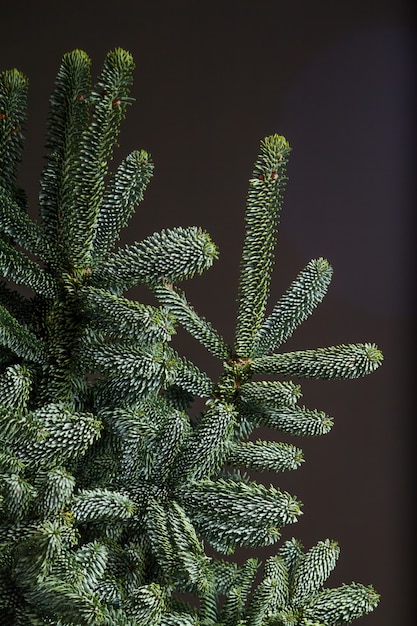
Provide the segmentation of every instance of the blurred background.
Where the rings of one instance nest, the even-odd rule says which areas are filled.
[[[0,69],[16,67],[30,77],[29,121],[20,183],[29,191],[32,216],[37,216],[38,181],[43,164],[44,138],[48,101],[62,54],[75,48],[83,48],[93,59],[94,73],[98,72],[106,52],[118,45],[132,51],[137,65],[132,96],[136,99],[123,126],[113,165],[134,148],[146,148],[152,155],[157,169],[144,200],[123,235],[123,242],[137,241],[164,227],[198,225],[207,230],[220,248],[220,258],[211,270],[184,285],[189,300],[232,343],[247,183],[261,138],[275,132],[286,136],[293,148],[288,171],[289,178],[276,255],[270,308],[310,259],[324,255],[334,267],[334,277],[328,295],[313,316],[299,328],[283,349],[303,349],[342,343],[371,341],[379,344],[386,358],[382,367],[370,377],[354,381],[331,382],[305,381],[303,403],[333,415],[336,423],[331,433],[322,439],[291,440],[304,449],[306,461],[297,472],[261,478],[297,495],[304,504],[304,514],[296,526],[283,528],[283,540],[296,535],[307,548],[326,537],[338,540],[341,547],[340,561],[328,584],[333,586],[354,581],[373,584],[382,596],[378,611],[358,621],[365,626],[388,626],[411,623],[411,606],[414,577],[412,522],[414,490],[412,480],[414,468],[412,397],[415,296],[414,216],[415,186],[413,179],[416,134],[412,106],[415,95],[414,51],[416,34],[410,4],[397,0],[287,1],[114,1],[74,0],[70,3],[17,1],[1,4]],[[220,365],[181,331],[175,339],[176,348],[216,378]],[[274,552],[274,547],[256,552],[262,559]],[[144,300],[150,297],[143,290],[131,294]],[[242,550],[239,559],[254,553]]]

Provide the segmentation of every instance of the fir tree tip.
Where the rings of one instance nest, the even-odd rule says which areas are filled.
[[[372,367],[372,371],[381,365],[383,361],[383,354],[381,350],[374,344],[365,344],[366,354],[369,361]]]
[[[332,267],[327,259],[321,257],[319,258],[314,260],[313,262],[318,274],[322,275],[330,271],[332,274]]]

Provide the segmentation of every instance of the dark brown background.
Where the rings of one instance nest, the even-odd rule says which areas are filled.
[[[365,626],[411,624],[412,561],[413,465],[411,398],[414,370],[411,354],[414,296],[412,216],[415,129],[410,111],[415,79],[412,64],[414,32],[408,5],[394,0],[235,2],[74,1],[66,3],[42,1],[1,3],[0,68],[18,67],[31,78],[29,129],[21,182],[29,191],[35,216],[38,181],[42,162],[47,103],[62,53],[77,47],[89,52],[97,72],[107,50],[119,45],[132,51],[138,66],[133,94],[137,99],[124,125],[115,163],[133,148],[147,148],[156,162],[156,175],[123,240],[135,241],[165,226],[200,225],[209,231],[221,250],[220,260],[204,275],[189,282],[187,293],[196,307],[232,342],[238,269],[247,182],[261,137],[274,132],[285,135],[293,146],[285,208],[282,219],[271,305],[312,257],[327,256],[335,270],[334,279],[326,300],[286,345],[286,350],[360,341],[377,341],[386,356],[384,366],[370,377],[357,381],[304,383],[304,401],[308,406],[323,409],[335,417],[335,428],[327,437],[295,442],[305,450],[306,462],[296,473],[263,477],[294,493],[304,502],[304,515],[296,526],[284,529],[283,538],[298,536],[307,547],[327,537],[339,540],[342,550],[339,564],[329,582],[333,586],[354,580],[373,584],[382,595],[380,609],[359,621]],[[179,334],[177,342],[182,351],[216,377],[219,367],[191,340]],[[273,550],[258,550],[262,558]]]

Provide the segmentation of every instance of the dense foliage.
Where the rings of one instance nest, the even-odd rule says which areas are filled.
[[[109,174],[108,164],[127,108],[134,64],[130,54],[118,48],[108,54],[95,86],[91,84],[89,57],[79,49],[65,55],[59,70],[48,116],[47,155],[41,181],[39,224],[28,216],[25,193],[15,183],[22,150],[28,80],[17,70],[4,71],[0,79],[0,266],[4,279],[0,286],[0,609],[2,624],[21,626],[262,626],[335,626],[346,624],[374,609],[379,599],[373,588],[354,583],[334,589],[323,587],[339,556],[338,544],[327,539],[306,551],[296,539],[284,542],[264,564],[259,585],[253,585],[260,563],[253,557],[240,566],[228,558],[239,546],[258,547],[276,543],[283,525],[294,523],[301,512],[298,499],[276,487],[256,483],[247,471],[284,471],[300,467],[303,452],[291,443],[258,440],[252,435],[262,425],[297,436],[326,434],[333,424],[328,414],[299,405],[301,388],[286,377],[353,378],[372,372],[383,360],[374,344],[356,344],[285,353],[277,351],[324,298],[333,270],[323,257],[310,262],[266,316],[277,226],[286,182],[285,169],[290,150],[287,140],[277,135],[263,139],[250,181],[246,213],[246,232],[241,264],[235,344],[229,346],[211,324],[196,313],[178,284],[211,266],[218,253],[208,234],[198,227],[166,229],[139,242],[117,248],[120,230],[125,227],[152,176],[153,162],[145,150],[132,152]],[[216,382],[169,345],[179,323],[224,364],[221,378]],[[161,306],[149,306],[122,295],[139,282],[148,285]],[[206,398],[206,409],[199,415],[192,414],[195,397]],[[32,289],[32,298],[11,288],[10,282]],[[278,375],[276,380],[258,380],[263,373]],[[204,543],[209,544],[217,556],[207,556]]]

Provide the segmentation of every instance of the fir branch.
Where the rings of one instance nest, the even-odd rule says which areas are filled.
[[[186,443],[183,452],[178,459],[178,473],[181,480],[197,480],[206,477],[210,477],[218,471],[226,459],[229,457],[237,414],[233,406],[224,404],[218,401],[212,401],[208,409]]]
[[[375,591],[372,586],[366,586],[356,583],[353,583],[333,589],[326,589],[320,592],[312,598],[304,610],[305,616],[311,619],[324,622],[333,626],[342,626],[351,622],[374,610],[379,602],[379,596]]]
[[[86,341],[80,343],[77,354],[81,366],[102,372],[104,376],[97,388],[97,400],[100,404],[104,403],[111,407],[132,402],[134,397],[138,400],[143,399],[156,392],[165,384],[171,384],[176,373],[177,361],[172,359],[171,351],[158,344],[151,346],[147,344],[141,348],[135,348],[131,345],[121,344],[115,344]]]
[[[271,442],[259,440],[255,442],[244,442],[233,446],[227,457],[227,463],[236,465],[259,471],[277,471],[294,470],[298,468],[304,460],[302,451],[291,444],[279,442]]]
[[[154,167],[149,154],[145,150],[132,152],[123,160],[110,180],[104,193],[98,214],[94,236],[94,250],[93,254],[94,264],[109,252],[119,237],[120,230],[126,226],[136,207],[143,199],[144,192],[152,176]]]
[[[59,617],[64,624],[76,624],[79,626],[91,626],[94,622],[98,623],[102,622],[103,615],[102,608],[99,602],[93,594],[86,594],[80,586],[75,585],[58,580],[53,577],[43,578],[35,587],[24,593],[30,604],[36,607],[37,613],[41,612],[45,618],[51,616],[55,618]]]
[[[154,498],[150,498],[148,502],[144,519],[148,540],[150,544],[153,555],[157,560],[159,566],[166,577],[171,577],[175,563],[176,557],[169,530],[167,516],[167,512],[160,502]]]
[[[267,354],[279,348],[293,333],[296,328],[309,317],[325,295],[332,276],[332,269],[327,260],[321,258],[310,261],[306,267],[298,276],[287,291],[274,308],[271,314],[263,323],[256,337],[253,352],[253,357],[259,357]]]
[[[199,626],[270,626],[287,623],[309,626],[341,626],[375,608],[378,598],[373,589],[354,584],[335,589],[322,588],[338,557],[337,544],[326,539],[305,553],[297,540],[286,541],[275,557],[268,558],[261,581],[250,597],[258,562],[250,558],[242,567],[206,556],[203,539],[219,551],[230,554],[239,546],[268,546],[279,538],[281,526],[297,521],[301,505],[291,494],[256,483],[235,465],[262,472],[295,469],[302,461],[302,451],[289,443],[245,440],[253,429],[263,425],[299,436],[327,433],[333,422],[325,413],[297,406],[301,387],[289,381],[252,381],[259,372],[326,379],[353,378],[373,371],[383,360],[375,344],[346,345],[265,356],[285,341],[323,299],[332,271],[324,258],[311,261],[264,320],[290,145],[281,136],[264,138],[249,186],[244,246],[240,271],[237,330],[233,354],[217,331],[194,310],[176,284],[211,266],[218,253],[208,234],[196,227],[165,230],[111,252],[152,176],[153,165],[146,151],[132,151],[110,176],[107,168],[128,103],[134,61],[129,53],[118,48],[108,54],[93,92],[90,86],[90,58],[78,49],[63,57],[48,117],[47,158],[41,181],[41,226],[28,218],[25,193],[15,187],[28,80],[15,70],[0,76],[0,262],[7,279],[32,287],[37,294],[29,302],[0,283],[0,502],[2,522],[0,529],[0,611],[3,619],[18,626]],[[176,320],[225,365],[217,385],[199,368],[168,346]],[[162,309],[135,303],[120,295],[138,282],[147,284],[164,305]],[[209,398],[205,411],[194,421],[188,415],[194,395]],[[184,593],[195,593],[198,609],[180,597]],[[45,269],[20,252],[20,247],[39,258]]]
[[[199,592],[205,592],[209,585],[206,568],[210,558],[205,555],[203,543],[198,540],[195,529],[183,508],[176,501],[172,501],[168,509],[168,513],[167,517],[171,535],[175,549],[176,560],[186,577]]]
[[[0,231],[11,237],[13,241],[45,262],[56,267],[57,265],[56,253],[53,249],[48,239],[38,224],[31,219],[28,215],[10,195],[0,188]]]
[[[220,616],[220,623],[225,626],[238,626],[245,623],[240,621],[243,614],[244,608],[259,566],[259,561],[255,558],[248,558],[239,569],[231,586],[226,595],[226,599],[222,608]]]
[[[293,538],[283,543],[278,552],[278,556],[282,558],[288,572],[289,582],[289,589],[292,591],[295,572],[305,556],[302,543],[298,540]]]
[[[18,458],[10,452],[11,451],[0,442],[0,474],[16,474],[23,473],[25,469],[25,464]],[[0,422],[0,438],[4,437],[3,436],[2,430],[2,419]]]
[[[156,484],[161,484],[172,481],[179,459],[181,450],[183,449],[187,436],[189,436],[191,430],[188,415],[181,411],[175,410],[171,411],[165,419],[162,426],[159,430],[158,436],[153,447],[153,461],[152,468],[149,479]]]
[[[19,586],[25,588],[25,597],[31,587],[34,594],[37,594],[37,583],[46,577],[51,570],[53,564],[60,556],[77,543],[77,538],[75,529],[69,522],[67,517],[62,516],[55,520],[46,520],[21,529],[17,528],[17,532],[13,539],[15,543],[13,554],[14,558],[13,573],[15,580],[19,580]]]
[[[339,556],[340,550],[336,542],[328,540],[320,541],[308,551],[295,570],[292,580],[292,599],[293,603],[298,604],[313,593],[319,591],[335,567]]]
[[[217,590],[219,594],[226,596],[234,583],[240,569],[237,563],[213,557],[208,565],[208,567],[213,576],[213,579],[216,585]]]
[[[251,356],[256,335],[261,325],[269,292],[276,230],[283,198],[282,194],[286,182],[285,169],[290,148],[286,140],[277,135],[264,138],[260,146],[260,153],[256,161],[249,186],[245,219],[245,237],[240,270],[237,324],[235,346],[235,351],[240,358]]]
[[[195,524],[196,528],[217,551],[229,554],[233,553],[237,546],[247,545],[253,547],[269,545],[277,541],[280,535],[279,528],[286,524],[293,523],[301,513],[300,504],[288,493],[279,491],[272,486],[268,489],[262,485],[238,483],[221,479],[215,481],[205,479],[188,483],[179,491],[180,501],[186,507],[191,519]]]
[[[107,259],[93,270],[90,279],[92,286],[109,288],[114,292],[122,293],[137,284],[142,283],[156,284],[163,280],[169,283],[174,283],[191,277],[210,267],[217,256],[217,249],[207,233],[199,228],[193,227],[185,228],[180,227],[169,230],[163,230],[159,233],[155,233],[141,242],[128,245],[109,255]]]
[[[160,302],[168,308],[178,322],[212,354],[223,360],[228,360],[231,355],[231,350],[220,335],[205,318],[199,316],[186,299],[185,293],[172,285],[166,284],[161,284],[153,288],[153,292]]]
[[[252,403],[263,406],[272,407],[294,406],[296,402],[301,396],[301,387],[289,381],[261,381],[255,382],[251,381],[243,384],[239,389],[239,398],[246,403]]]
[[[96,227],[104,193],[105,180],[108,170],[108,161],[112,155],[120,125],[125,115],[134,67],[133,57],[126,51],[118,48],[107,54],[96,85],[92,91],[89,99],[92,107],[92,121],[83,133],[80,146],[80,161],[75,175],[76,193],[71,204],[63,215],[63,239],[70,243],[69,252],[71,266],[75,268],[87,268],[91,265]]]
[[[162,586],[156,583],[150,583],[140,587],[132,593],[129,599],[128,612],[136,621],[138,626],[148,626],[151,624],[160,624],[164,610],[166,601],[165,591]]]
[[[0,494],[2,499],[4,498],[7,503],[7,510],[4,511],[4,519],[13,522],[18,522],[26,517],[30,506],[37,495],[36,489],[25,479],[17,474],[0,475]]]
[[[77,480],[66,470],[60,467],[54,467],[43,474],[40,472],[37,478],[37,485],[39,497],[36,503],[36,509],[39,515],[43,517],[49,517],[62,511],[69,502],[73,492]]]
[[[42,407],[30,413],[27,419],[28,425],[22,420],[19,425],[20,432],[27,426],[31,426],[32,435],[13,442],[14,452],[21,459],[36,465],[51,463],[58,457],[60,462],[81,457],[99,436],[101,429],[101,423],[92,414],[84,413],[75,413],[58,404],[50,404]]]
[[[75,567],[80,573],[80,583],[87,593],[93,592],[104,575],[106,570],[108,555],[108,549],[104,544],[96,540],[83,545],[74,553],[74,563]]]
[[[270,373],[329,380],[334,379],[349,379],[361,377],[374,371],[382,363],[383,357],[381,352],[374,343],[362,343],[334,346],[272,355],[253,359],[251,366],[253,373]]]
[[[51,298],[58,294],[58,284],[51,274],[41,268],[38,264],[31,260],[24,254],[9,244],[0,239],[0,272],[2,276],[11,280],[17,284],[22,284],[32,289],[39,294]]]
[[[22,130],[26,122],[26,108],[27,102],[28,80],[22,73],[15,69],[0,73],[0,185],[13,194],[15,191],[15,183],[17,174],[17,170],[21,160],[21,155],[23,147],[23,137]]]
[[[200,626],[201,622],[198,617],[185,613],[174,612],[170,612],[164,614],[158,626]]]
[[[273,605],[275,597],[277,593],[277,582],[271,578],[264,578],[256,588],[244,613],[244,624],[248,626],[262,626],[268,616],[270,606]]]
[[[33,362],[44,364],[47,360],[46,348],[40,339],[35,335],[25,326],[21,324],[10,314],[6,308],[0,305],[0,345],[5,346],[17,355]]]
[[[71,240],[66,239],[62,229],[64,217],[72,210],[77,192],[75,177],[79,167],[81,136],[88,123],[89,111],[89,94],[91,86],[90,68],[91,61],[87,54],[79,49],[64,55],[57,76],[54,91],[50,99],[50,108],[48,117],[46,146],[48,150],[46,162],[41,179],[40,206],[41,224],[51,243],[55,246],[58,253],[67,255]]]
[[[179,356],[176,352],[170,349],[167,353],[172,355],[171,360],[174,369],[173,374],[173,381],[177,387],[193,395],[197,395],[203,398],[206,397],[210,397],[214,389],[214,384],[206,373],[202,372],[196,365],[189,361],[184,357]]]
[[[333,419],[323,411],[313,410],[302,407],[297,406],[293,407],[271,408],[262,410],[259,415],[260,421],[269,427],[277,430],[297,436],[315,436],[327,434],[331,429],[333,425]]]
[[[286,564],[280,554],[268,557],[265,563],[263,580],[268,580],[275,581],[274,592],[268,603],[268,615],[271,614],[281,606],[286,606],[289,602],[290,587],[289,586],[289,570]]]
[[[93,490],[82,490],[74,497],[72,502],[71,511],[77,524],[89,522],[114,522],[127,520],[135,513],[135,505],[123,494],[105,489],[95,489]]]
[[[9,367],[0,375],[0,406],[9,408],[13,408],[18,412],[22,410],[27,406],[32,388],[32,371],[25,365],[17,364]]]
[[[116,337],[126,340],[151,343],[169,341],[174,331],[172,316],[163,310],[118,296],[109,293],[105,290],[86,287],[78,290],[78,294],[81,299],[81,305],[91,318],[97,324],[111,337]]]

